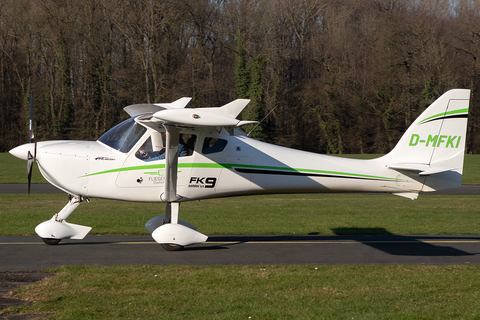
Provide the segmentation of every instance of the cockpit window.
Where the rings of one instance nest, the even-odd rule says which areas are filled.
[[[208,138],[205,138],[204,143],[202,149],[202,153],[204,154],[208,154],[215,153],[223,151],[227,144],[227,140],[210,137],[206,137]]]
[[[144,161],[153,161],[165,159],[166,155],[166,151],[164,147],[162,147],[166,145],[165,140],[163,134],[155,133],[147,139],[136,153],[136,157]],[[196,139],[196,135],[190,134],[180,134],[179,141],[178,156],[181,157],[190,156],[194,153]],[[152,138],[157,142],[152,142]]]
[[[136,143],[145,132],[146,128],[138,124],[134,120],[134,118],[130,118],[114,127],[108,131],[97,140],[107,145],[124,153],[127,153]]]

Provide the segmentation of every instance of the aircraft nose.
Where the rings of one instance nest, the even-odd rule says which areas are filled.
[[[9,153],[18,158],[26,161],[27,159],[28,161],[28,154],[29,150],[30,152],[33,156],[34,152],[35,144],[33,143],[28,143],[16,147],[10,150]]]

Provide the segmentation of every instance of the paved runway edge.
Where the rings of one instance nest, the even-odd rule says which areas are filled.
[[[0,194],[26,194],[28,191],[28,184],[0,184]],[[42,184],[36,183],[38,184],[31,184],[31,193],[37,194],[42,193],[66,193],[61,190],[50,184]]]

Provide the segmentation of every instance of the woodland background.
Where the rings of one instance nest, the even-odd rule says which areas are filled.
[[[220,106],[238,98],[249,98],[253,100],[242,114],[243,120],[259,120],[272,111],[251,136],[269,142],[304,150],[325,153],[386,153],[393,147],[405,129],[427,106],[448,89],[467,88],[472,90],[467,145],[467,153],[480,153],[479,119],[480,97],[480,1],[474,0],[134,0],[0,0],[0,152],[26,142],[31,90],[33,94],[36,139],[96,139],[115,124],[128,117],[122,107],[136,103],[171,102],[183,96],[194,97],[190,105],[194,107]]]

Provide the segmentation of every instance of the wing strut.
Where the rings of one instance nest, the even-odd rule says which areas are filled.
[[[208,237],[197,231],[195,227],[178,219],[180,202],[178,202],[182,197],[177,195],[178,152],[179,148],[180,129],[172,125],[164,124],[166,131],[166,146],[165,169],[165,187],[164,192],[160,195],[162,201],[166,202],[165,215],[156,217],[147,222],[145,226],[156,242],[161,244],[167,251],[175,251],[180,250],[185,246],[206,241]]]
[[[177,196],[177,183],[178,161],[178,155],[179,141],[180,129],[174,126],[164,124],[166,131],[166,139],[165,176],[166,180],[164,192],[161,196],[161,200],[165,202],[172,202],[177,201],[182,198]]]

